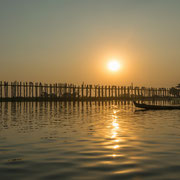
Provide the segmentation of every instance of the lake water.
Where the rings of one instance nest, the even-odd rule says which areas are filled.
[[[162,111],[137,111],[131,102],[123,102],[91,102],[77,103],[51,102],[42,103],[44,102],[8,103],[0,103],[0,180],[11,179],[16,180],[33,179],[62,179],[83,180],[120,179],[124,180],[128,179],[135,180],[180,180],[180,110]]]

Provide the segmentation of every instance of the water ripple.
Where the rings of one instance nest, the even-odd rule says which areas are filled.
[[[0,169],[1,179],[73,179],[78,180],[91,179],[119,179],[144,180],[159,179],[164,180],[169,179],[174,180],[178,180],[180,176],[180,146],[179,142],[180,136],[180,111],[136,111],[131,102],[120,101],[118,102],[81,102],[77,103],[49,102],[31,103],[33,102],[15,103],[2,103],[0,114],[0,142],[1,146],[0,151]]]

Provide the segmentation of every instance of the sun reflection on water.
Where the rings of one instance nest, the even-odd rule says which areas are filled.
[[[124,149],[128,149],[133,142],[133,144],[137,142],[135,142],[136,136],[134,136],[130,130],[131,127],[130,124],[128,126],[124,126],[124,115],[121,110],[116,107],[114,108],[116,109],[112,109],[111,114],[109,117],[108,122],[106,128],[106,141],[104,144],[103,142],[104,146],[112,152],[106,156],[108,156],[115,160],[116,159],[117,161],[117,159],[125,156]],[[126,118],[126,123],[127,125],[128,121]],[[114,162],[113,160],[112,164]]]
[[[113,149],[114,148],[115,149],[119,148],[119,145],[114,145]]]
[[[118,118],[116,114],[118,112],[115,110],[113,110],[112,121],[112,134],[111,138],[117,138],[117,132],[118,134],[117,129],[119,132],[120,126],[119,128],[119,123],[117,122],[117,118]]]
[[[111,131],[111,139],[113,139],[113,144],[112,149],[116,150],[120,148],[119,142],[121,141],[120,137],[118,136],[121,130],[119,126],[119,123],[117,121],[118,118],[116,114],[117,112],[117,110],[113,110],[112,120]],[[113,158],[117,157],[117,152],[114,152],[112,155]]]

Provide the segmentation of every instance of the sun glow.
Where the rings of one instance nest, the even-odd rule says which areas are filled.
[[[118,60],[110,60],[107,65],[108,69],[111,71],[115,72],[119,70],[121,66]]]

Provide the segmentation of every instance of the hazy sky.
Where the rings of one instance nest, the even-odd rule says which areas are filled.
[[[83,82],[94,84],[109,84],[128,85],[132,82],[136,85],[143,86],[166,87],[173,86],[180,82],[180,0],[0,0],[0,80],[15,81],[13,80],[23,81],[64,82],[80,84]],[[107,61],[112,58],[119,59],[122,65],[121,70],[115,73],[109,72],[106,67]]]

